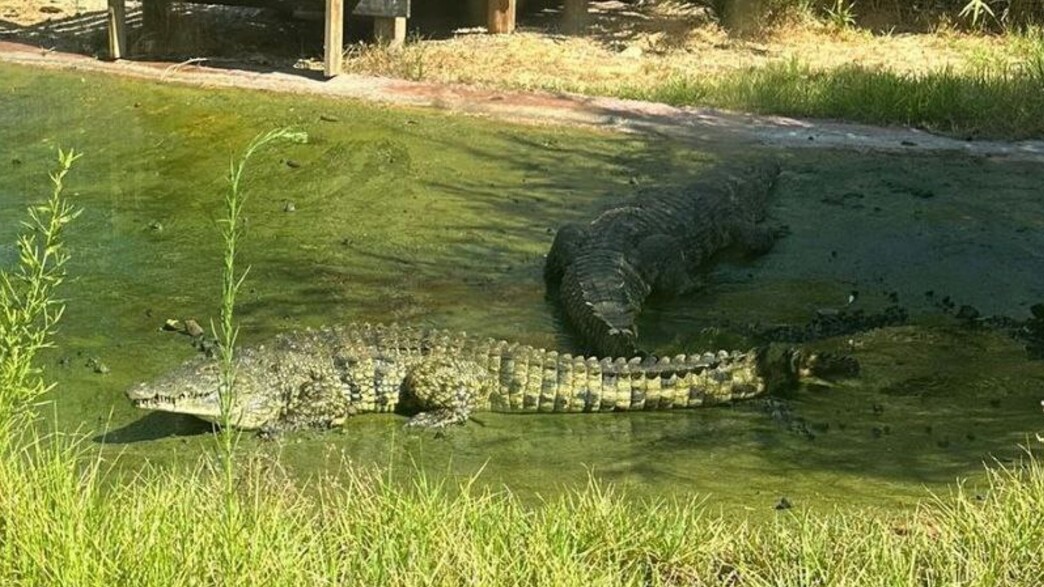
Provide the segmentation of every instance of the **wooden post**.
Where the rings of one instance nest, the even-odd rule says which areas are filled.
[[[564,0],[564,5],[562,15],[562,30],[568,34],[580,34],[586,31],[588,11],[588,0]]]
[[[487,19],[488,23],[487,28],[489,33],[500,34],[513,33],[515,26],[516,0],[489,0]]]
[[[386,44],[390,47],[395,48],[401,47],[405,43],[407,18],[403,17],[374,17],[374,35],[378,44]]]
[[[125,0],[108,0],[108,39],[109,57],[113,60],[118,60],[124,57],[127,51],[126,30],[126,17]]]
[[[344,9],[344,0],[326,0],[325,29],[325,44],[324,75],[329,78],[342,73]]]

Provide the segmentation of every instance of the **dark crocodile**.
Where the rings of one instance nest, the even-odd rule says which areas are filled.
[[[552,296],[558,296],[566,318],[577,333],[582,345],[602,355],[632,355],[638,351],[636,319],[650,294],[676,295],[696,286],[698,272],[714,254],[730,247],[755,256],[770,249],[780,230],[763,224],[767,200],[780,170],[777,160],[764,158],[747,163],[724,165],[714,168],[686,188],[645,193],[604,212],[589,224],[570,224],[559,229],[546,261],[545,276]]]
[[[350,415],[369,412],[418,411],[409,424],[436,427],[465,422],[473,410],[512,412],[582,412],[677,409],[719,404],[753,397],[798,383],[802,378],[854,374],[859,365],[849,358],[772,346],[741,352],[717,352],[657,359],[623,358],[601,360],[460,334],[395,327],[356,325],[285,334],[268,344],[237,351],[233,422],[241,429],[284,429],[338,426]],[[137,407],[192,415],[220,424],[220,362],[201,356],[155,380],[131,389],[126,393]]]

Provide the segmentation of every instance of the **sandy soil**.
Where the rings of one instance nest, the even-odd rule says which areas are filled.
[[[102,11],[106,10],[106,0],[3,0],[0,4],[0,18],[6,21],[8,26],[12,24],[23,27],[41,26],[48,22],[82,15],[86,13]]]

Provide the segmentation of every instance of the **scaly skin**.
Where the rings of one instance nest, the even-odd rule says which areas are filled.
[[[638,351],[636,320],[647,297],[653,294],[675,295],[693,288],[699,271],[713,255],[727,248],[735,248],[749,254],[759,254],[768,250],[779,233],[778,229],[761,225],[765,215],[766,203],[779,172],[776,160],[766,159],[751,163],[722,166],[711,170],[694,183],[680,190],[660,190],[638,196],[603,213],[588,225],[566,225],[557,233],[546,262],[545,276],[550,288],[558,293],[567,319],[586,346],[603,355],[632,355]]]
[[[822,367],[851,373],[859,368],[851,359],[834,360],[789,349],[767,347],[746,352],[723,352],[659,359],[602,359],[577,357],[522,345],[443,332],[365,324],[280,335],[273,343],[236,352],[236,395],[231,420],[239,429],[284,429],[339,426],[350,415],[371,412],[418,411],[409,424],[436,428],[466,421],[473,411],[524,412],[580,412],[678,409],[718,404],[757,396],[773,388],[791,385]],[[133,388],[126,393],[137,407],[192,415],[220,424],[219,395],[220,367],[216,360],[200,357],[155,380]]]

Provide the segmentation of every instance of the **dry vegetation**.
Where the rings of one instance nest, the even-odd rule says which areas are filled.
[[[991,35],[962,31],[941,23],[932,32],[910,33],[883,32],[854,28],[841,28],[808,15],[787,19],[750,37],[733,36],[703,7],[668,0],[636,6],[613,0],[591,2],[591,25],[587,34],[578,37],[553,33],[553,24],[539,19],[510,36],[489,36],[469,28],[447,39],[416,39],[400,52],[362,44],[351,47],[347,68],[353,72],[450,82],[473,83],[529,89],[566,89],[583,92],[626,86],[656,85],[671,77],[696,75],[716,76],[795,59],[820,70],[855,65],[909,74],[974,66],[985,61],[1014,63],[1024,59],[1030,46],[1022,35]]]
[[[350,49],[346,67],[352,72],[428,81],[471,84],[492,87],[626,97],[685,106],[707,106],[758,113],[847,120],[882,125],[902,124],[963,137],[1027,138],[1044,136],[1044,30],[1032,24],[997,32],[984,30],[985,20],[961,29],[945,10],[928,26],[880,29],[862,28],[828,10],[795,9],[764,17],[763,27],[739,36],[704,6],[665,0],[635,4],[609,0],[592,2],[592,26],[583,37],[554,34],[553,20],[510,36],[493,36],[466,31],[446,39],[416,39],[401,50],[359,44]]]

